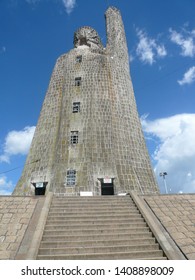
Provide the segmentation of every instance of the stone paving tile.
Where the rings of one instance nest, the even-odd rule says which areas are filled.
[[[144,196],[145,200],[149,206],[158,218],[188,259],[195,260],[195,194],[186,194],[178,195],[164,195]]]
[[[30,220],[36,206],[37,200],[32,197],[12,197],[0,196],[0,260],[4,260],[13,259],[19,247]]]

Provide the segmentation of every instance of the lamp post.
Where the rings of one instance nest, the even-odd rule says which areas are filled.
[[[166,181],[166,180],[165,176],[168,175],[167,172],[160,172],[159,176],[160,175],[162,178],[163,176],[164,185],[166,194],[168,194],[167,186]]]

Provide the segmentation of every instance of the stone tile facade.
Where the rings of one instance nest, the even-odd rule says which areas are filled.
[[[188,259],[195,260],[195,194],[188,194],[184,195],[169,195],[149,196],[145,196],[144,199],[149,206],[160,221],[173,239],[177,244],[185,255],[186,255]]]

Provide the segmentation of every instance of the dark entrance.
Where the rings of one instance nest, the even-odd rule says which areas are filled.
[[[114,195],[114,190],[113,183],[110,184],[106,183],[102,183],[101,188],[101,194],[104,195]]]
[[[101,195],[114,195],[114,189],[113,178],[108,178],[110,179],[99,179],[101,183]]]
[[[45,195],[46,187],[48,183],[49,182],[39,182],[37,183],[32,183],[32,184],[35,188],[35,195]]]

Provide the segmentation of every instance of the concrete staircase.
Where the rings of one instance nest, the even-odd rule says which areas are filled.
[[[42,239],[38,253],[37,259],[42,260],[63,260],[67,259],[72,260],[85,260],[90,259],[94,260],[99,259],[107,260],[116,259],[148,259],[159,260],[167,259],[163,252],[160,248],[143,218],[130,196],[98,196],[94,197],[53,197]]]

